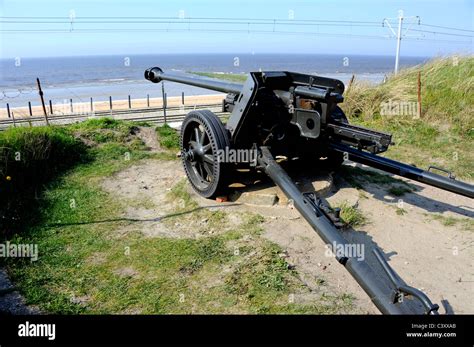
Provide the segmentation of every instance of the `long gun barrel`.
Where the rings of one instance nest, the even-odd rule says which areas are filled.
[[[158,67],[152,67],[154,68],[147,69],[144,74],[146,79],[154,83],[158,83],[164,80],[180,83],[217,91],[227,93],[239,94],[243,88],[242,84],[202,78],[202,77],[195,76],[188,74],[166,73]]]
[[[216,79],[206,78],[189,74],[165,72],[159,67],[153,67],[146,70],[144,74],[145,78],[146,79],[154,83],[158,83],[164,80],[185,84],[198,87],[225,93],[240,94],[244,87],[244,85],[239,83],[229,82]],[[336,93],[329,91],[325,88],[321,88],[317,86],[309,87],[302,85],[296,87],[293,92],[294,95],[312,99],[325,100],[332,96],[337,98],[339,102],[342,101],[342,96],[340,93]],[[284,95],[280,93],[280,97],[289,98],[290,94]]]

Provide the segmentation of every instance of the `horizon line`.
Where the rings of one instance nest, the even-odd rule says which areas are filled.
[[[257,53],[247,52],[216,52],[212,53],[201,52],[197,53],[193,52],[177,52],[175,53],[147,53],[125,54],[121,53],[109,54],[93,54],[71,55],[40,56],[23,56],[19,55],[13,56],[5,56],[7,57],[0,56],[0,60],[14,59],[19,57],[23,59],[38,59],[57,58],[94,57],[141,56],[155,56],[178,55],[256,55],[294,55],[335,56],[341,56],[380,57],[387,57],[394,58],[394,55],[390,54],[353,54],[331,53],[319,53],[297,52],[261,52]],[[464,56],[469,56],[474,54],[474,53],[463,53],[459,52],[457,53],[453,53],[430,55],[407,55],[399,57],[402,58],[433,58],[447,56],[453,56],[457,55]]]

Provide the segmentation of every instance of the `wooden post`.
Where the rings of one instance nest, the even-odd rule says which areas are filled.
[[[16,127],[16,123],[15,118],[13,110],[11,114],[12,115],[12,119],[14,127]]]
[[[147,106],[149,109],[150,105],[150,98],[148,93],[147,95]]]
[[[128,96],[128,101],[129,109],[131,109],[131,98],[129,94]]]
[[[91,113],[94,112],[93,102],[93,98],[91,96],[90,101],[90,109]]]
[[[53,101],[49,100],[50,114],[53,115],[53,109],[52,102]]]
[[[41,88],[41,86],[39,78],[37,78],[37,85],[41,101],[42,106],[45,119],[47,125],[49,126],[49,120],[47,114],[46,108],[44,100],[44,94]]]
[[[181,99],[183,107],[185,103],[185,101],[184,92],[182,92]]]
[[[109,106],[111,112],[112,110],[112,98],[113,97],[109,96]]]
[[[166,111],[166,95],[164,86],[164,82],[162,82],[162,103],[163,109],[164,121],[165,125],[167,121],[166,118],[167,118]]]
[[[350,89],[354,82],[355,78],[355,74],[353,74],[348,84],[348,86],[346,92],[347,93]]]
[[[30,100],[28,103],[29,111],[30,116],[32,116],[32,108]]]
[[[7,103],[6,106],[7,106],[7,110],[8,118],[11,118],[10,107],[9,108],[9,103]]]
[[[422,101],[421,96],[421,71],[419,71],[418,74],[418,109],[418,117],[421,118],[422,110],[421,105]]]
[[[165,93],[164,96],[164,122],[166,125],[167,121],[167,117],[166,113],[167,105],[167,93]]]
[[[73,109],[73,101],[71,97],[70,102],[70,112],[73,113],[74,112]]]

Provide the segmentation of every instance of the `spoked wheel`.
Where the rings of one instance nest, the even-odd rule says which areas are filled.
[[[189,181],[196,192],[202,196],[208,198],[214,197],[225,192],[228,175],[228,164],[219,159],[219,151],[225,151],[226,148],[230,148],[230,140],[226,129],[218,117],[210,111],[207,110],[191,111],[186,117],[182,125],[181,132],[181,155],[184,168]]]

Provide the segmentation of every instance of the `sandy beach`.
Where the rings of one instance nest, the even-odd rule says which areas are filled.
[[[67,114],[90,113],[91,108],[90,102],[73,103],[73,112],[71,112],[71,106],[69,102],[66,103],[53,103],[53,115]],[[185,106],[216,104],[220,103],[226,94],[214,94],[212,95],[200,95],[186,96],[184,102]],[[10,108],[10,112],[13,113],[16,119],[24,118],[30,116],[29,108],[27,107],[20,107]],[[97,101],[93,102],[93,111],[106,111],[110,110],[110,105],[108,100],[106,101]],[[112,100],[112,106],[113,110],[124,110],[129,109],[129,104],[128,100]],[[148,108],[146,97],[141,99],[131,99],[131,109]],[[182,101],[181,96],[167,97],[167,107],[177,107],[182,105]],[[149,108],[163,107],[163,98],[149,98]],[[43,110],[41,106],[32,106],[32,112],[33,116],[43,116]],[[7,107],[0,109],[0,119],[8,119]],[[47,115],[52,114],[48,103],[46,104]]]

